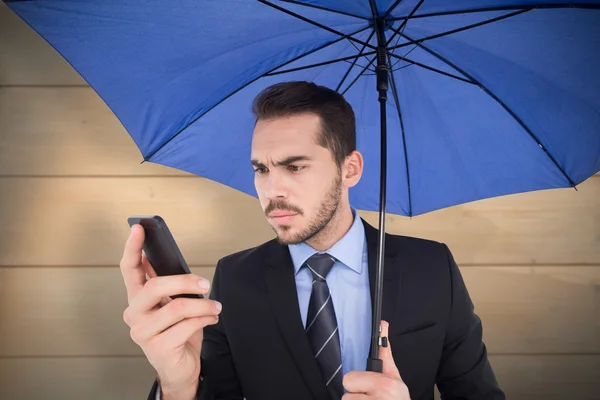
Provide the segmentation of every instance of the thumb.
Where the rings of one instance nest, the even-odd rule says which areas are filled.
[[[400,374],[392,356],[391,344],[388,337],[389,333],[389,324],[387,321],[381,320],[381,326],[382,330],[380,334],[381,338],[388,338],[387,348],[381,345],[379,347],[379,357],[383,362],[382,373],[384,374],[401,380]]]

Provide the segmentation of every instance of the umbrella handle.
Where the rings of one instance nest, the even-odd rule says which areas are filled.
[[[367,358],[367,369],[365,370],[370,371],[377,372],[381,373],[383,369],[383,361],[380,359]]]

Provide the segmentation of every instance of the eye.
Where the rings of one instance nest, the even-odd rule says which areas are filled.
[[[268,171],[266,167],[258,167],[254,169],[254,171],[255,173],[260,175],[261,174],[266,173]]]
[[[289,164],[288,169],[292,172],[298,172],[305,168],[304,166],[290,165]]]

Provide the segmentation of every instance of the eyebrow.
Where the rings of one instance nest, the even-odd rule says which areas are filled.
[[[274,166],[286,166],[294,163],[300,161],[309,161],[313,159],[307,156],[303,156],[299,155],[300,156],[291,156],[284,159],[280,161],[274,163]],[[252,158],[251,163],[251,164],[256,167],[265,167],[265,165],[261,163],[257,160]]]

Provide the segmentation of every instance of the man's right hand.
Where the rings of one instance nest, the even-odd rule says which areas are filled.
[[[180,393],[189,392],[192,387],[197,387],[200,373],[200,356],[203,338],[203,327],[218,323],[219,303],[208,299],[177,298],[172,300],[170,296],[185,293],[194,293],[205,294],[209,292],[209,281],[195,274],[186,274],[158,277],[142,250],[144,239],[144,231],[141,225],[137,224],[132,227],[130,235],[125,245],[123,256],[120,263],[120,268],[126,288],[129,306],[124,310],[123,319],[130,328],[130,335],[133,341],[141,347],[150,363],[157,372],[163,393]],[[200,283],[207,284],[203,288]]]

